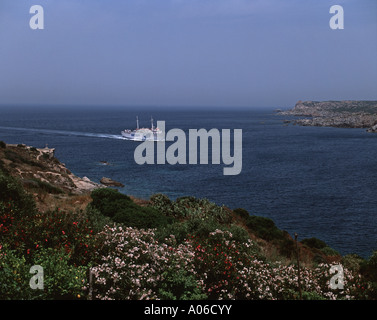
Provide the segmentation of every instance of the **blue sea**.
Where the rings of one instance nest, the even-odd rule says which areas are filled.
[[[276,114],[273,109],[163,108],[136,108],[44,107],[1,107],[0,112],[0,139],[8,143],[22,143],[36,147],[56,147],[56,157],[78,176],[86,176],[97,183],[103,177],[108,177],[123,183],[125,187],[119,190],[125,194],[147,199],[154,193],[164,193],[172,199],[188,195],[204,198],[231,208],[244,208],[251,214],[271,218],[279,228],[286,230],[292,235],[296,232],[300,240],[312,237],[320,238],[341,254],[356,253],[367,258],[377,249],[377,134],[368,133],[363,129],[349,129],[318,127],[304,127],[284,124],[283,120],[288,118]],[[139,165],[134,162],[134,151],[139,142],[123,140],[120,134],[121,130],[135,128],[137,115],[141,126],[149,127],[151,115],[156,120],[165,121],[166,131],[178,127],[186,132],[190,129],[243,129],[243,166],[240,175],[229,176],[223,175],[224,165],[201,164],[173,165]]]

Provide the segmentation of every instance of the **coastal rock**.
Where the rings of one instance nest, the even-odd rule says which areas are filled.
[[[371,132],[376,133],[377,131],[377,124],[375,124],[375,125],[368,129],[367,128],[367,132]]]
[[[120,187],[124,187],[124,185],[123,184],[119,182],[106,177],[104,177],[99,181],[104,185],[109,186]]]
[[[2,165],[4,171],[17,178],[29,189],[41,189],[46,193],[82,195],[102,186],[92,181],[86,177],[82,178],[75,175],[69,170],[55,157],[54,152],[55,149],[47,147],[40,149],[20,144],[21,145],[4,144],[6,148],[0,148],[0,157]]]
[[[321,126],[345,128],[369,128],[367,132],[377,132],[376,123],[377,125],[377,101],[354,101],[350,100],[344,101],[298,101],[293,109],[286,111],[279,112],[279,115],[284,115],[302,117],[306,117],[295,120],[292,123],[304,126]]]
[[[100,185],[92,181],[88,178],[86,177],[80,178],[73,175],[72,174],[71,179],[76,187],[76,193],[83,193],[90,192],[100,187]]]

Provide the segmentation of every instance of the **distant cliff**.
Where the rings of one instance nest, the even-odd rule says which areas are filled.
[[[293,109],[286,111],[279,111],[278,114],[283,115],[306,117],[291,121],[286,119],[285,122],[292,122],[295,124],[306,126],[326,126],[348,128],[367,128],[367,132],[377,132],[377,101],[355,101],[348,100],[344,101],[298,101]]]

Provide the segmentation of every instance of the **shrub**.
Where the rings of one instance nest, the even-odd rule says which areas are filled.
[[[304,239],[300,242],[303,244],[309,247],[309,248],[322,249],[328,246],[327,245],[324,241],[323,241],[313,237],[312,238]]]
[[[198,285],[198,281],[196,280],[195,275],[184,269],[178,269],[174,266],[169,268],[168,268],[162,273],[162,277],[165,281],[162,281],[158,290],[158,298],[165,300],[200,300],[207,299],[207,295],[203,293],[201,289]]]
[[[16,152],[6,149],[8,150],[5,150],[4,154],[7,159],[11,161],[15,164],[26,164],[31,166],[38,167],[42,169],[45,169],[45,166],[40,162],[29,159],[20,155]]]
[[[364,259],[360,256],[356,254],[349,254],[342,257],[342,264],[349,269],[355,272],[359,272],[361,264],[365,262],[365,259]]]
[[[286,257],[291,258],[296,254],[296,249],[295,244],[293,240],[287,236],[287,232],[283,230],[283,234],[285,234],[285,237],[279,241],[277,243],[278,249],[280,254]]]
[[[34,215],[36,212],[36,207],[35,202],[31,195],[27,194],[20,183],[14,178],[0,173],[0,215],[2,215],[11,212],[14,219],[20,219],[25,217]]]
[[[245,220],[249,218],[250,215],[248,211],[242,208],[235,208],[237,209],[233,209],[233,212],[243,219]]]
[[[29,299],[30,297],[28,293],[30,293],[29,281],[30,279],[29,273],[30,268],[27,264],[25,258],[22,256],[17,255],[15,251],[10,249],[8,246],[3,244],[4,245],[0,245],[0,272],[1,276],[0,287],[0,300],[8,300],[15,299],[13,300]]]
[[[336,250],[330,247],[326,246],[323,248],[319,250],[327,256],[338,256],[339,254]]]
[[[101,235],[103,245],[97,251],[98,259],[91,270],[94,276],[93,291],[95,299],[156,299],[160,298],[179,299],[186,297],[193,299],[201,296],[201,291],[194,288],[199,286],[199,282],[194,279],[195,271],[193,267],[193,250],[189,244],[177,244],[173,236],[160,243],[156,241],[154,231],[150,229],[143,230],[127,227],[110,227],[106,226]]]
[[[36,208],[34,200],[30,195],[26,193],[22,187],[16,179],[10,176],[6,176],[0,173],[0,243],[10,243],[12,242],[9,237],[13,235],[11,230],[14,228],[14,224],[20,221],[26,220],[36,214]]]
[[[235,241],[232,234],[228,231],[216,230],[210,233],[206,238],[192,236],[189,240],[194,248],[195,252],[194,262],[196,271],[203,285],[204,291],[208,296],[209,299],[245,299],[246,290],[243,281],[247,275],[243,272],[244,267],[249,265],[259,252],[259,250],[250,239],[244,243],[240,243]]]
[[[87,206],[85,210],[85,214],[88,220],[88,224],[92,229],[94,233],[95,234],[103,230],[106,225],[110,225],[114,223],[113,222],[112,219],[104,215],[97,209],[91,206]]]
[[[44,299],[42,300],[51,299],[55,300],[58,299],[78,299],[85,296],[84,286],[86,288],[87,268],[82,266],[75,266],[69,263],[71,258],[69,253],[62,249],[56,250],[50,248],[46,249],[40,249],[33,259],[33,265],[39,265],[43,267],[43,290],[39,289],[33,290],[32,298],[37,299]]]
[[[268,241],[272,240],[281,239],[283,238],[283,232],[279,229],[276,226],[274,222],[270,219],[265,217],[255,216],[250,216],[247,220],[246,224],[249,229],[256,235],[261,238]]]
[[[204,219],[212,218],[216,219],[220,223],[224,223],[222,224],[230,223],[232,219],[230,210],[227,209],[223,206],[219,206],[211,202],[207,199],[198,199],[194,197],[190,196],[180,197],[173,202],[166,196],[161,194],[156,194],[151,197],[151,206],[166,215],[175,217],[179,219],[191,219],[195,218]]]
[[[118,211],[113,218],[113,222],[121,223],[127,226],[143,229],[155,228],[159,228],[166,225],[170,224],[173,220],[167,217],[156,210],[152,208],[144,207],[139,206],[135,204],[123,208]]]
[[[177,217],[188,218],[197,218],[204,219],[213,218],[218,222],[224,224],[230,223],[232,219],[230,210],[227,209],[223,206],[219,206],[211,202],[207,199],[198,199],[194,197],[179,197],[173,204],[173,208],[174,212]]]
[[[71,263],[84,265],[88,263],[94,253],[94,233],[86,218],[82,214],[72,212],[68,213],[57,210],[52,211],[40,212],[34,216],[15,221],[9,228],[7,234],[3,236],[3,241],[9,244],[10,248],[25,256],[27,262],[31,262],[35,255],[43,248],[50,248],[58,250],[63,249],[70,254]]]
[[[131,198],[121,193],[117,190],[112,189],[108,188],[100,188],[95,190],[91,194],[92,199],[91,206],[92,206],[100,211],[104,215],[111,218],[121,209],[124,207],[128,207],[132,202]]]
[[[165,215],[170,216],[174,216],[173,204],[171,200],[166,195],[162,194],[155,194],[150,197],[150,205]]]
[[[361,273],[365,278],[368,282],[367,291],[368,298],[373,299],[377,299],[377,250],[375,250],[369,259],[363,261],[360,265],[360,271]]]
[[[29,264],[24,256],[19,255],[15,250],[11,250],[6,246],[0,248],[0,271],[1,275],[0,290],[0,299],[18,300],[25,299],[31,300],[36,299],[76,299],[84,296],[85,292],[83,289],[86,284],[86,267],[75,267],[69,263],[70,257],[64,250],[44,249],[40,249]],[[29,272],[32,265],[40,265],[43,269],[43,289],[32,289],[29,284],[33,274]]]
[[[91,207],[96,209],[104,215],[111,218],[114,222],[121,223],[130,227],[145,228],[155,228],[166,225],[172,222],[171,218],[167,217],[152,207],[143,207],[136,204],[126,195],[120,193],[118,190],[101,188],[92,192],[92,200]]]
[[[178,244],[180,244],[184,242],[189,234],[193,232],[192,227],[188,222],[181,222],[177,221],[168,225],[160,227],[155,232],[156,239],[160,242],[165,242],[163,241],[171,235],[175,235],[174,236]]]
[[[63,193],[62,189],[59,188],[45,181],[39,180],[41,179],[32,178],[30,182],[28,183],[31,185],[33,185],[33,181],[36,184],[35,187],[36,188],[46,191],[48,193],[55,194],[59,194]]]
[[[6,143],[4,141],[0,141],[0,148],[4,148],[5,150],[6,146]]]

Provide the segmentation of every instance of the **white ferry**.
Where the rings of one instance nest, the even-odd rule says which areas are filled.
[[[121,133],[124,138],[128,140],[139,141],[162,141],[162,132],[159,128],[155,127],[154,126],[153,122],[153,118],[151,118],[151,128],[139,128],[139,121],[137,116],[136,118],[137,125],[136,129],[132,130],[128,129],[121,131]]]

